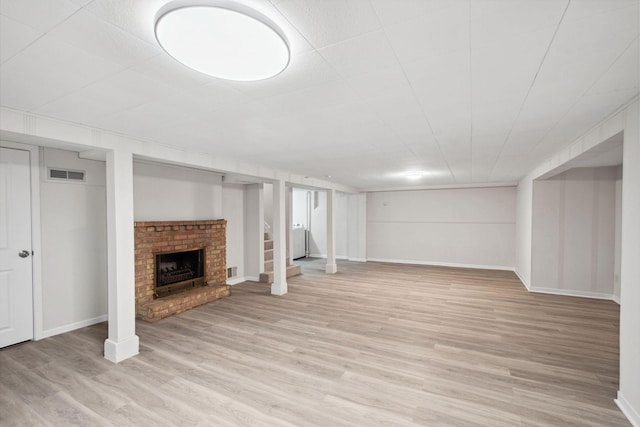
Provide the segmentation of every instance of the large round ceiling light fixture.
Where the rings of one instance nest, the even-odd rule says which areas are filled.
[[[290,53],[286,38],[280,29],[268,18],[253,10],[235,3],[218,1],[203,1],[196,4],[176,1],[169,3],[159,10],[156,17],[155,30],[156,39],[165,51],[171,56],[188,67],[208,75],[224,79],[239,81],[252,81],[270,78],[282,72],[289,63]]]

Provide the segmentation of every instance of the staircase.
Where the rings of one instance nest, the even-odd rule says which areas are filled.
[[[264,240],[264,273],[260,273],[259,281],[262,283],[273,283],[274,279],[273,262],[274,253],[273,244],[273,240],[269,239],[268,233],[265,233]],[[287,260],[286,276],[287,278],[299,275],[301,274],[301,267],[296,265],[289,265],[289,260]]]

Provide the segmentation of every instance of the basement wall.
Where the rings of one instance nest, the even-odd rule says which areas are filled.
[[[371,261],[441,265],[501,269],[512,269],[515,264],[515,249],[516,187],[494,187],[404,191],[372,192],[367,194],[367,258]]]
[[[43,147],[41,154],[41,237],[43,338],[107,320],[107,256],[106,233],[105,162],[80,159],[77,152]],[[86,182],[49,181],[46,177],[48,167],[86,171]]]
[[[532,267],[531,290],[611,299],[614,293],[616,230],[616,182],[621,170],[617,167],[574,168],[548,179],[534,181],[533,202]]]

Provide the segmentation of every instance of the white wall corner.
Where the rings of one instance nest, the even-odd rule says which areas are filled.
[[[614,400],[617,405],[630,422],[633,427],[640,427],[640,414],[637,410],[632,407],[628,401],[624,396],[620,390],[617,393],[617,398]]]
[[[514,268],[514,272],[521,282],[525,287],[528,291],[531,291],[530,285],[526,279],[518,272],[517,268]]]

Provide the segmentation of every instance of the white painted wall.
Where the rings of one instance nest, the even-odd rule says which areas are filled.
[[[222,217],[227,220],[226,237],[226,262],[227,268],[237,267],[236,276],[228,279],[228,283],[236,283],[244,280],[245,273],[244,260],[244,200],[245,186],[238,184],[222,184]]]
[[[306,229],[307,225],[307,194],[313,192],[310,190],[298,188],[293,188],[292,199],[292,224],[302,224]]]
[[[310,237],[310,246],[309,251],[311,257],[321,257],[323,258],[327,256],[327,193],[323,191],[312,191]],[[340,192],[336,192],[335,215],[335,231],[336,259],[347,259],[349,251],[348,249],[349,245],[349,194]]]
[[[358,194],[349,194],[348,197],[348,254],[349,260],[365,262],[367,258],[366,248],[367,208],[367,193],[360,193]]]
[[[634,425],[640,425],[640,335],[640,312],[637,308],[640,304],[640,202],[640,102],[636,100],[623,109],[592,128],[568,147],[560,151],[530,172],[518,185],[517,232],[517,258],[516,269],[521,278],[528,280],[531,276],[531,237],[533,233],[531,218],[533,207],[533,180],[561,166],[622,131],[624,140],[622,186],[620,271],[620,384],[616,402]]]
[[[534,181],[533,204],[532,264],[531,290],[539,291],[560,291],[567,294],[605,298],[611,298],[614,292],[615,215],[616,196],[615,187],[619,172],[618,167],[601,167],[599,168],[577,168],[566,171],[549,179]]]
[[[620,281],[621,271],[621,243],[622,221],[622,166],[619,169],[619,174],[620,178],[616,180],[615,185],[615,235],[614,258],[614,286],[613,297],[616,302],[620,303],[620,291],[621,285]]]
[[[620,383],[617,402],[622,409],[635,425],[640,425],[640,359],[640,332],[640,284],[640,103],[636,101],[623,112],[624,146],[623,169],[622,202],[621,259],[621,278],[620,345]]]
[[[141,162],[134,162],[134,221],[207,220],[223,218],[222,205],[222,176],[216,173],[181,167]]]
[[[309,252],[311,257],[326,257],[327,251],[327,239],[326,241],[327,225],[327,196],[325,192],[321,191],[313,191],[311,199],[311,221],[309,225]]]
[[[44,148],[41,157],[41,188],[42,282],[43,335],[46,337],[105,320],[107,313],[107,261],[105,189],[105,162],[78,159],[78,152]],[[47,180],[47,167],[86,171],[86,183],[56,182]]]
[[[533,190],[533,179],[524,179],[519,182],[517,189],[516,206],[516,237],[515,252],[516,260],[515,271],[521,281],[528,290],[531,285],[531,260],[532,228]]]
[[[514,265],[516,187],[497,187],[493,188],[476,188],[380,192],[367,193],[367,256],[369,260],[482,267],[511,269]]]

